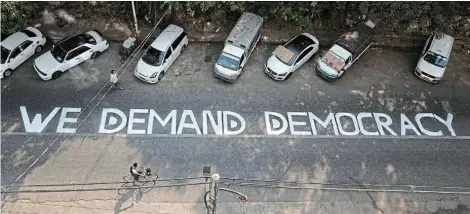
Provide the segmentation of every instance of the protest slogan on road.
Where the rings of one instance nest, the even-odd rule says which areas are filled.
[[[283,112],[267,111],[245,115],[232,111],[204,110],[200,111],[184,110],[172,110],[161,112],[154,109],[133,109],[123,110],[116,108],[103,108],[97,110],[88,120],[93,120],[97,122],[89,124],[97,133],[108,134],[121,133],[142,135],[149,134],[164,134],[179,135],[184,134],[207,135],[235,135],[246,134],[285,135],[344,135],[348,136],[365,135],[370,136],[397,135],[456,136],[452,123],[454,119],[454,115],[450,113],[438,115],[433,113],[397,114],[391,116],[385,113],[375,112],[359,112],[355,113],[341,112]],[[40,133],[53,131],[59,133],[77,133],[80,129],[81,117],[77,118],[82,110],[81,108],[60,107],[53,108],[49,113],[41,113],[31,112],[24,106],[20,106],[20,112],[25,132],[34,133]]]

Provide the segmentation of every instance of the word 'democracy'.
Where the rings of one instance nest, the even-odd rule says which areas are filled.
[[[399,114],[392,117],[384,113],[378,113],[360,112],[355,114],[344,112],[321,114],[315,114],[311,112],[288,112],[284,114],[268,111],[258,115],[250,114],[247,120],[240,114],[232,111],[217,111],[203,110],[197,113],[190,110],[175,110],[159,112],[153,109],[132,109],[125,111],[115,108],[104,108],[99,112],[90,116],[85,126],[81,124],[85,122],[79,120],[76,116],[81,112],[82,108],[66,108],[56,107],[46,116],[38,113],[33,116],[21,105],[20,110],[25,131],[38,133],[47,132],[53,130],[58,133],[76,133],[80,123],[80,129],[106,134],[120,133],[124,132],[128,134],[169,134],[176,135],[185,134],[208,135],[237,135],[246,133],[246,127],[251,127],[248,133],[274,135],[344,135],[348,136],[365,135],[416,135],[439,136],[448,135],[457,136],[452,126],[453,115],[449,113],[444,117],[431,113],[418,113],[414,115]],[[254,126],[247,126],[247,122],[252,124]]]

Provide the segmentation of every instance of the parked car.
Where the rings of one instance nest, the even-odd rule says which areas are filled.
[[[95,59],[103,52],[109,48],[109,43],[98,30],[93,30],[85,33],[78,34],[64,39],[53,45],[52,49],[43,54],[34,60],[34,67],[39,76],[44,80],[57,79],[66,71],[90,58]]]
[[[172,24],[170,24],[151,44],[146,52],[138,62],[136,68],[135,66],[134,75],[138,78],[149,83],[156,83],[162,79],[170,67],[177,57],[183,53],[188,44],[188,40],[187,35],[183,28]]]
[[[247,12],[244,12],[239,19],[226,40],[222,52],[219,56],[214,68],[214,75],[216,77],[229,82],[235,82],[241,74],[243,68],[259,40],[261,36],[261,30],[263,22],[263,18],[255,14]]]
[[[13,72],[16,68],[36,53],[41,52],[43,47],[46,42],[46,39],[42,33],[37,29],[33,27],[27,27],[26,29],[22,30],[11,35],[4,39],[1,43],[1,73],[0,78],[9,77]]]
[[[293,72],[300,68],[306,62],[319,50],[319,40],[310,34],[306,33],[302,33],[289,41],[285,44],[277,47],[272,56],[271,55],[265,65],[265,71],[269,76],[275,80],[287,80],[291,76]]]
[[[432,34],[428,39],[422,51],[417,65],[415,71],[415,75],[426,81],[433,83],[438,83],[442,78],[445,72],[446,67],[448,63],[454,40],[454,37],[444,34],[440,35]]]
[[[355,29],[342,35],[326,53],[318,59],[317,65],[315,70],[318,75],[329,81],[335,80],[341,77],[344,73],[371,45],[373,40],[375,23],[369,20],[368,22],[359,24]]]

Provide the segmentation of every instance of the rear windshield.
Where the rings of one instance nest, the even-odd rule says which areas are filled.
[[[33,32],[29,30],[25,29],[20,31],[25,34],[29,37],[36,37],[37,35]]]
[[[446,67],[448,60],[447,58],[438,54],[434,53],[430,51],[424,56],[424,60],[434,65],[442,68]]]

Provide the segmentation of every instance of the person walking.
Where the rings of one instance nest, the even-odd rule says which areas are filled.
[[[117,87],[121,90],[123,90],[123,88],[119,86],[118,78],[115,70],[111,70],[110,81],[112,84],[113,82],[113,87]]]

